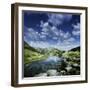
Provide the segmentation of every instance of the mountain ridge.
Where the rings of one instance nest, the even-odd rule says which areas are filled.
[[[80,51],[80,46],[73,48],[68,51]]]

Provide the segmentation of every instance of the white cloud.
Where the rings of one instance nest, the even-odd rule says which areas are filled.
[[[42,48],[49,48],[51,46],[48,42],[40,41],[30,41],[29,44],[33,47],[39,48],[37,47]]]
[[[78,36],[80,35],[80,31],[73,31],[72,34]]]
[[[58,40],[58,42],[54,44],[52,44],[46,41],[29,41],[27,42],[31,45],[30,46],[37,48],[57,48],[61,50],[66,50],[66,51],[78,46],[79,46],[80,43],[78,42],[73,42],[74,40],[74,38],[70,38],[67,40],[62,42]]]
[[[32,28],[27,28],[26,31],[27,29],[27,33],[25,33],[25,37],[24,35],[25,39],[29,39],[33,41],[39,41],[43,39],[44,40],[45,40],[48,33],[47,32],[45,28],[44,29],[44,33],[43,31],[40,33],[35,30]]]
[[[60,40],[60,38],[65,39],[67,39],[72,36],[71,35],[69,32],[64,32],[64,31],[60,29],[60,30],[56,27],[58,26],[52,26],[48,23],[50,22],[45,22],[41,21],[41,25],[40,25],[42,28],[41,37],[42,35],[46,35],[46,37],[48,37],[52,39],[56,39],[55,40],[58,39]],[[57,37],[58,38],[56,38],[56,37]]]
[[[45,28],[50,28],[49,23],[50,22],[45,22],[41,21],[40,23],[40,27]]]
[[[72,16],[71,14],[48,14],[49,19],[48,20],[49,22],[56,26],[57,26],[61,24],[65,21],[66,21],[66,22],[71,20]]]
[[[55,47],[61,50],[69,50],[80,45],[80,42],[76,41],[74,37],[71,37],[62,41],[58,40],[58,41],[54,47]]]
[[[32,28],[26,28],[26,30],[25,28],[26,32],[24,36],[26,40],[27,39],[34,40],[34,41],[39,40],[40,36],[40,34]]]
[[[56,26],[61,24],[62,22],[62,15],[52,14],[53,15],[49,15],[49,20],[48,21],[54,25]]]
[[[44,32],[44,29],[41,33],[41,35],[48,35],[48,33]]]
[[[51,25],[50,27],[49,22],[45,22],[41,21],[41,25],[40,25],[42,29],[42,32],[48,33],[51,29]]]
[[[40,38],[45,39],[46,37],[46,35],[40,35]]]
[[[72,15],[70,14],[48,14],[48,20],[46,22],[42,21],[40,21],[40,25],[37,24],[38,28],[39,26],[41,31],[39,33],[39,30],[35,30],[34,28],[28,28],[26,29],[27,31],[24,36],[24,40],[26,41],[33,47],[47,48],[52,47],[64,50],[70,50],[72,48],[79,46],[80,42],[76,41],[74,37],[72,37],[71,32],[67,31],[66,33],[64,30],[60,29],[58,29],[58,26],[64,23],[64,22],[68,22],[72,19]],[[73,27],[72,34],[76,36],[79,35],[80,35],[80,23],[75,24],[77,25],[73,24],[72,27]],[[48,41],[48,37],[50,39],[53,44],[52,44]],[[53,43],[53,41],[54,41],[56,42]]]
[[[72,34],[76,36],[79,36],[80,34],[80,23],[77,23],[75,26],[73,23],[72,27],[73,25],[73,29]]]
[[[57,40],[59,38],[57,37],[53,37],[54,40]]]
[[[69,40],[65,40],[67,41],[59,42],[57,43],[55,47],[61,50],[69,50],[76,47],[80,45],[80,43],[78,42],[70,42]],[[72,40],[71,39],[71,41],[72,41]]]
[[[60,37],[62,37],[63,39],[67,39],[72,36],[71,35],[69,32],[63,32],[63,30],[60,30],[59,33],[60,33]]]
[[[56,48],[57,48],[61,50],[70,50],[70,49],[75,47],[80,45],[78,44],[80,43],[75,42],[75,38],[71,37],[70,33],[68,32],[66,32],[66,33],[61,30],[59,30],[55,27],[54,26],[52,27],[48,25],[50,24],[44,24],[44,27],[41,28],[43,29],[47,28],[47,26],[52,28],[48,29],[46,30],[48,31],[44,31],[40,33],[35,31],[33,28],[27,28],[27,32],[28,31],[24,37],[24,40],[28,42],[32,47],[36,47],[39,48],[37,47],[42,48],[53,48],[51,47]],[[46,40],[48,35],[52,36],[51,37],[51,40],[55,40],[56,43],[52,44]],[[55,32],[59,33],[59,37],[58,34],[57,36]],[[30,39],[28,39],[29,36]],[[64,40],[61,40],[62,39]]]
[[[73,23],[72,27],[73,25],[74,30],[80,30],[80,23],[77,23],[75,26]]]
[[[42,27],[42,31],[41,34],[47,35],[47,36],[52,38],[52,37],[60,35],[59,34],[59,30],[54,26],[50,26],[49,22],[45,22],[41,21],[41,25],[40,26]]]
[[[43,27],[45,27],[49,28],[50,27],[48,22],[45,22],[43,25]]]
[[[64,36],[65,33],[61,30],[59,31],[60,35],[60,36]]]
[[[59,29],[58,31],[57,27],[53,26],[52,25],[51,30],[56,36],[59,36]]]
[[[68,32],[66,32],[63,37],[66,39],[70,37],[71,37],[70,33]]]
[[[76,39],[72,37],[66,40],[69,42],[74,42],[75,40]]]
[[[57,48],[61,50],[70,50],[72,48],[79,46],[80,43],[76,41],[74,37],[73,38],[69,32],[65,32],[62,30],[57,28],[57,26],[51,26],[49,22],[45,22],[41,21],[41,26],[40,24],[41,28],[41,32],[40,33],[35,30],[32,28],[27,28],[28,34],[27,32],[24,38],[27,42],[29,42],[30,45],[34,47],[45,48],[54,47],[52,48]],[[73,29],[74,28],[72,33],[74,34],[72,35],[76,35],[75,32],[79,32],[79,27],[78,29],[79,25],[78,23],[77,26],[73,25]],[[55,43],[53,44],[52,45],[49,41],[48,43],[48,39],[47,41],[48,37],[52,40],[51,41],[55,40]],[[30,39],[29,41],[27,38],[28,36]]]

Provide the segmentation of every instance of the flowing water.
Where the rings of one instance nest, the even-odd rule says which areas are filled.
[[[39,74],[40,75],[44,75],[42,76],[46,75],[46,77],[48,72],[52,72],[57,73],[57,67],[58,63],[62,62],[63,60],[63,59],[56,56],[50,56],[45,60],[44,60],[33,62],[29,64],[24,65],[24,77],[33,77],[38,75]],[[47,72],[47,73],[46,74],[46,72]]]

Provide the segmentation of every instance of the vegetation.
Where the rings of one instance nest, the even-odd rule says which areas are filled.
[[[80,54],[79,50],[76,50],[76,52],[74,48],[74,51],[70,51],[63,53],[63,55],[62,55],[66,60],[67,61],[63,63],[66,63],[67,66],[65,68],[67,76],[68,75],[79,75],[80,73]]]
[[[45,75],[46,77],[46,75],[48,76],[53,75],[54,75],[54,72],[56,72],[55,76],[56,75],[79,75],[80,73],[80,47],[74,48],[68,51],[62,51],[55,48],[51,48],[49,49],[45,48],[45,49],[38,48],[34,48],[29,45],[25,42],[24,43],[24,66],[25,64],[24,69],[25,72],[24,73],[26,77],[33,76],[31,77],[36,76]],[[48,60],[46,59],[50,56],[55,56],[60,58],[61,59],[56,61],[58,62],[50,62],[43,64],[45,63],[41,63],[46,60]],[[49,75],[48,75],[48,71],[49,71]]]
[[[24,42],[24,63],[27,64],[25,63],[30,63],[34,61],[37,61],[42,60],[48,57],[46,56],[48,55],[45,55],[35,49],[27,44],[28,43]]]
[[[80,47],[77,47],[70,50],[71,51],[79,51],[80,53]]]
[[[80,57],[80,52],[78,51],[71,51],[63,53],[63,57],[70,60],[73,60]]]
[[[54,48],[49,51],[49,55],[60,57],[61,57],[64,51],[61,51],[57,49]]]

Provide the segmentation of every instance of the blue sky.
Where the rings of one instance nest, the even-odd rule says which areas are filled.
[[[51,13],[43,12],[29,11],[25,11],[23,12],[24,18],[24,41],[25,41],[30,45],[36,48],[57,48],[61,50],[70,50],[70,49],[75,47],[80,46],[80,15],[75,14],[59,13]]]

